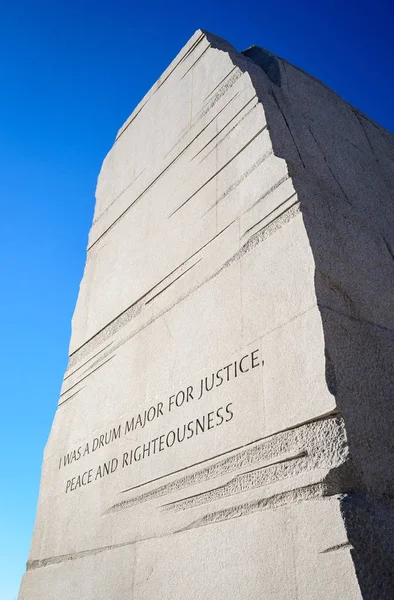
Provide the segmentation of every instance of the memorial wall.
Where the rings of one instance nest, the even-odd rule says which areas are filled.
[[[394,137],[317,80],[258,46],[239,53],[227,42],[199,29],[124,123],[101,168],[85,267],[72,324],[70,356],[52,429],[45,450],[35,530],[18,600],[357,600],[393,599],[393,421]]]

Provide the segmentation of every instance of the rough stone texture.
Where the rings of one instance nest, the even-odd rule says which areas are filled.
[[[101,169],[86,265],[74,316],[69,360],[57,411],[45,452],[35,530],[19,600],[195,600],[203,598],[257,600],[393,599],[393,330],[394,218],[393,137],[311,76],[257,46],[239,54],[228,42],[198,30],[122,127]]]

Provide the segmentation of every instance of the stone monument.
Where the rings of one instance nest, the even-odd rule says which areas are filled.
[[[257,46],[239,53],[227,42],[199,29],[122,126],[101,170],[85,268],[72,324],[70,356],[51,433],[45,451],[35,530],[18,600],[386,600],[394,598],[393,576],[394,218],[394,137],[308,74]]]

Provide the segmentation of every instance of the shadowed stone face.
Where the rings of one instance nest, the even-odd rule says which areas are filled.
[[[198,30],[122,126],[100,172],[85,269],[74,315],[69,361],[51,434],[46,447],[34,535],[19,600],[201,600],[295,600],[388,600],[393,597],[392,544],[393,306],[392,284],[394,271],[393,137],[312,77],[255,45],[242,53],[214,35]]]

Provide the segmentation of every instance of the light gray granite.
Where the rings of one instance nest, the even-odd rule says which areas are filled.
[[[69,361],[54,422],[45,452],[35,530],[18,600],[388,600],[393,598],[393,421],[394,137],[340,98],[319,81],[257,46],[240,53],[225,41],[199,29],[125,122],[104,162],[97,185],[97,200],[83,277],[73,319]]]

